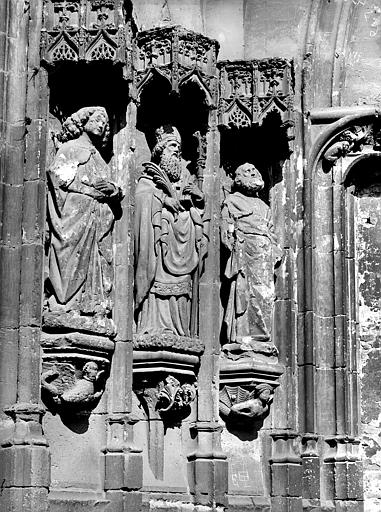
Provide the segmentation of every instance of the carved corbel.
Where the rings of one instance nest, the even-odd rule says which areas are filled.
[[[160,417],[167,427],[180,425],[183,419],[190,414],[190,406],[196,397],[196,385],[188,382],[181,384],[179,380],[172,376],[171,374],[157,382],[150,382],[144,378],[135,389],[136,394],[149,419]]]
[[[88,361],[84,365],[78,378],[73,365],[57,365],[50,369],[43,372],[41,377],[42,397],[48,408],[53,412],[58,412],[59,414],[68,413],[78,415],[88,415],[97,404],[103,393],[105,388],[105,370],[100,370],[97,363],[93,361]]]
[[[361,152],[364,144],[366,143],[371,135],[371,128],[367,126],[360,127],[355,125],[354,127],[346,130],[341,133],[329,147],[325,152],[323,158],[323,162],[330,167],[331,167],[341,158],[346,156],[351,153]]]
[[[258,430],[269,413],[274,391],[271,385],[266,383],[256,384],[254,388],[250,387],[232,386],[225,385],[220,392],[219,405],[220,415],[225,422],[228,429],[241,430],[245,429]]]

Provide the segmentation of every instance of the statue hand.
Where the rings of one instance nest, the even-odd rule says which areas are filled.
[[[179,212],[180,208],[180,204],[176,199],[166,196],[164,202],[165,206],[174,213],[176,214]]]
[[[188,184],[188,185],[184,187],[183,192],[185,194],[190,194],[195,200],[199,200],[199,201],[204,199],[204,195],[203,193],[196,184]]]
[[[230,251],[232,251],[234,246],[234,238],[226,229],[221,231],[221,240],[225,247]]]
[[[102,179],[100,179],[96,181],[94,185],[93,185],[95,189],[101,192],[106,195],[110,195],[114,193],[115,193],[116,189],[114,185],[113,184]]]

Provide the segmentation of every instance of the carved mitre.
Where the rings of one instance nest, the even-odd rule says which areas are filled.
[[[181,144],[181,137],[179,132],[176,127],[169,124],[166,124],[156,129],[155,133],[156,145],[159,144],[173,140]]]

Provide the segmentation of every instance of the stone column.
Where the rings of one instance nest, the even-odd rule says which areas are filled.
[[[0,280],[2,284],[2,292],[0,298],[0,344],[1,348],[0,371],[1,378],[0,409],[0,478],[3,490],[0,496],[0,510],[21,510],[29,512],[40,512],[48,510],[48,493],[50,473],[49,453],[41,424],[43,412],[40,402],[40,343],[41,301],[43,266],[43,237],[45,222],[45,191],[44,176],[47,112],[46,75],[39,68],[39,46],[42,0],[33,1],[15,0],[11,2],[2,2],[0,13],[0,53],[4,66],[0,75],[0,81],[4,76],[1,118],[1,127],[3,144],[1,148],[2,229],[0,243]]]
[[[218,423],[219,415],[218,411],[219,381],[219,361],[220,344],[219,337],[220,315],[220,228],[219,223],[221,206],[220,195],[220,180],[218,164],[219,158],[219,135],[216,124],[216,111],[212,110],[209,117],[209,129],[207,135],[207,154],[203,185],[203,190],[208,199],[209,205],[210,221],[208,254],[205,264],[205,270],[200,282],[199,303],[199,338],[205,345],[205,351],[201,358],[200,368],[198,376],[198,421],[194,423],[193,429],[197,436],[198,447],[194,453],[188,455],[189,465],[189,479],[190,489],[196,504],[211,506],[226,505],[227,481],[227,459],[220,446],[220,437],[221,427]]]
[[[115,301],[114,312],[117,331],[108,390],[107,444],[104,451],[105,465],[105,485],[106,497],[111,502],[107,510],[114,512],[140,511],[142,496],[140,492],[135,492],[142,487],[142,459],[141,450],[134,445],[133,425],[137,420],[131,415],[132,399],[133,352],[133,279],[134,273],[133,224],[134,172],[135,163],[134,152],[135,144],[136,104],[131,101],[127,107],[126,119],[117,126],[114,147],[116,157],[113,165],[114,179],[122,185],[125,196],[122,203],[123,215],[121,220],[116,224],[114,241],[115,247]]]

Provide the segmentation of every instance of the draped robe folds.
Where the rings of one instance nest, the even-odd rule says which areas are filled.
[[[137,333],[142,334],[159,334],[165,332],[186,336],[190,336],[191,304],[194,275],[198,268],[205,246],[203,227],[203,210],[194,206],[189,197],[183,204],[184,209],[176,215],[166,207],[164,203],[168,193],[153,176],[143,172],[136,189],[135,217],[135,306],[137,313]],[[178,191],[173,187],[173,194],[181,200],[183,187],[192,179],[188,171],[184,170]]]
[[[282,253],[276,242],[271,216],[270,208],[259,198],[246,196],[239,192],[228,195],[223,204],[222,215],[234,240],[230,255],[225,270],[225,276],[230,280],[230,291],[224,319],[227,330],[227,337],[230,342],[245,343],[252,341],[270,341],[274,295],[274,265],[280,260]]]
[[[62,144],[48,172],[48,214],[50,233],[50,239],[48,259],[48,284],[47,289],[50,293],[47,303],[50,310],[64,312],[75,311],[80,314],[96,314],[107,315],[111,308],[111,294],[113,278],[111,232],[114,224],[114,215],[104,195],[93,187],[97,180],[102,179],[110,182],[110,170],[95,147],[76,140]],[[120,194],[120,190],[116,185],[114,195],[107,197],[108,202]]]

